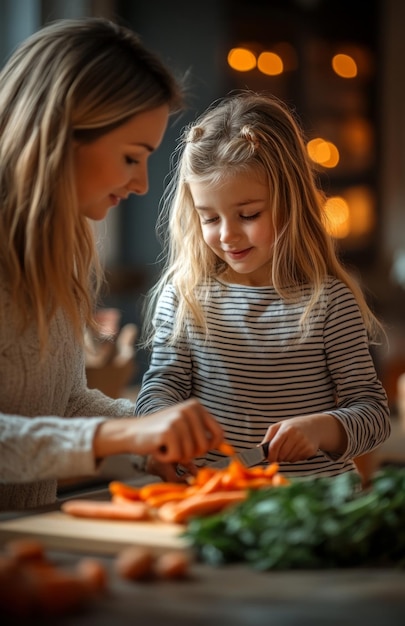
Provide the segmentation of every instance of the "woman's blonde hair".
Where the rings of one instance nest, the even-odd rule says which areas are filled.
[[[167,104],[172,113],[183,106],[182,86],[158,58],[144,47],[137,35],[130,30],[102,18],[84,18],[72,20],[62,20],[49,24],[28,38],[12,55],[0,73],[0,251],[1,267],[14,301],[21,312],[24,327],[30,321],[36,321],[42,348],[46,345],[48,324],[59,307],[63,308],[71,320],[77,336],[81,338],[84,323],[92,325],[95,300],[103,276],[90,223],[79,213],[76,195],[73,161],[73,142],[90,142],[129,120],[133,115]]]
[[[275,239],[273,243],[270,282],[285,301],[298,301],[305,285],[312,285],[311,294],[300,321],[302,341],[310,334],[315,306],[322,296],[326,277],[331,276],[343,281],[352,291],[358,303],[370,337],[374,337],[380,325],[369,308],[360,287],[338,260],[333,240],[326,231],[323,206],[325,199],[316,182],[315,173],[307,153],[302,131],[291,111],[276,98],[249,92],[244,92],[222,99],[185,129],[173,159],[173,175],[166,190],[157,229],[163,236],[165,263],[160,280],[152,290],[146,307],[145,344],[149,346],[153,338],[152,319],[157,299],[167,283],[174,284],[179,300],[172,340],[176,341],[185,327],[185,321],[190,318],[206,332],[202,303],[208,292],[200,287],[213,277],[218,277],[227,267],[204,242],[198,214],[194,207],[188,183],[196,181],[219,185],[223,179],[242,172],[259,175],[268,182]]]

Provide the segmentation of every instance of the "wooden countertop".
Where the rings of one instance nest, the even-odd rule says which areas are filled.
[[[190,579],[183,581],[128,582],[119,578],[114,571],[115,554],[98,554],[97,558],[103,560],[109,575],[108,591],[78,613],[58,619],[52,626],[108,626],[114,623],[119,626],[223,626],[228,623],[234,626],[343,626],[405,626],[405,570],[358,568],[346,569],[258,572],[244,565],[233,565],[216,568],[200,563],[192,563]],[[395,418],[391,438],[377,451],[381,463],[405,463],[405,427]],[[59,566],[72,567],[86,554],[63,547],[63,551],[50,548],[47,553]],[[101,486],[86,493],[96,499],[105,499],[109,492]],[[5,622],[2,615],[1,624],[17,626],[15,618]],[[17,514],[0,514],[0,521],[10,519]],[[144,476],[134,480],[135,484],[149,480]],[[30,625],[45,625],[43,621],[29,621]]]
[[[183,581],[165,581],[133,582],[121,580],[114,574],[112,557],[103,558],[109,574],[108,592],[93,601],[82,610],[72,615],[57,619],[57,626],[133,626],[137,624],[145,626],[243,626],[343,626],[405,626],[405,573],[393,570],[364,570],[292,571],[260,573],[239,565],[217,568],[196,564],[191,569],[190,579]],[[74,566],[78,556],[65,552],[55,552],[49,555],[63,567]],[[6,621],[1,624],[15,626],[15,620]]]
[[[189,579],[182,581],[165,581],[129,582],[118,577],[114,569],[115,553],[95,554],[87,550],[74,551],[66,545],[59,549],[48,548],[46,553],[59,567],[73,567],[84,556],[95,556],[103,562],[108,572],[109,580],[107,592],[92,601],[83,610],[48,623],[57,626],[133,626],[137,624],[144,626],[240,626],[354,626],[405,626],[405,570],[369,568],[318,570],[300,570],[259,572],[245,565],[229,565],[216,568],[196,562],[191,564]],[[106,491],[98,490],[91,496],[97,499],[105,499]],[[15,618],[5,622],[2,615],[1,625],[17,626]],[[0,514],[0,520],[15,518],[16,514]],[[28,621],[29,625],[46,626],[43,621]]]
[[[109,577],[108,592],[93,600],[82,610],[53,620],[29,621],[29,625],[76,626],[132,626],[136,624],[146,626],[244,626],[405,626],[405,571],[366,569],[308,571],[257,572],[244,566],[237,565],[215,568],[195,563],[191,568],[190,577],[183,581],[164,581],[132,582],[118,578],[113,569],[113,557],[100,557],[106,567]],[[49,556],[61,567],[74,567],[79,556],[68,552],[50,552]],[[5,626],[17,626],[15,619],[5,622],[3,616],[1,622]]]

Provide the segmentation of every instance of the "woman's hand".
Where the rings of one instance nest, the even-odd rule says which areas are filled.
[[[145,467],[145,472],[159,477],[166,482],[172,482],[185,483],[189,477],[195,475],[199,469],[192,463],[188,463],[180,466],[176,463],[165,463],[159,462],[153,455],[148,455]]]
[[[272,425],[268,429],[262,443],[270,441],[268,459],[273,462],[295,462],[307,459],[317,454],[319,449],[332,453],[343,453],[347,445],[347,436],[343,426],[335,417],[327,414],[315,414],[306,416],[301,416],[285,420]]]
[[[179,463],[186,465],[196,456],[205,454],[209,449],[216,448],[223,439],[223,432],[221,427],[212,415],[196,400],[192,399],[182,402],[150,415],[134,418],[125,418],[113,420],[108,420],[100,425],[96,432],[94,440],[94,451],[96,458],[102,458],[109,455],[131,453],[142,455],[152,454],[157,460],[163,463]]]

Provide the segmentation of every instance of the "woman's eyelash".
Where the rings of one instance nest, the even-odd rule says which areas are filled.
[[[129,165],[136,164],[139,162],[137,160],[132,158],[133,157],[126,156],[125,159],[126,161]]]

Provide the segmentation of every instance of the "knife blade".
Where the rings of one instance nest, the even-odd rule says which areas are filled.
[[[209,464],[209,467],[218,468],[216,469],[226,468],[230,463],[233,458],[235,458],[248,468],[268,461],[267,456],[270,442],[267,442],[262,445],[251,448],[241,451],[230,457],[224,457],[214,462]]]

